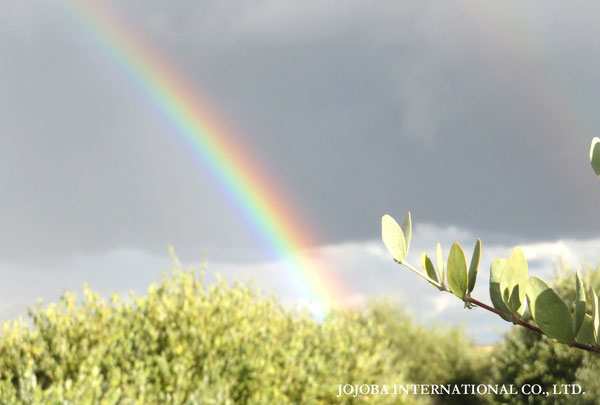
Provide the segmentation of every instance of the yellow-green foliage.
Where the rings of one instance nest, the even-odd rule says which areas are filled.
[[[33,328],[18,321],[5,323],[0,341],[0,403],[111,404],[137,404],[172,403],[205,404],[250,403],[255,404],[376,402],[381,403],[415,403],[416,397],[404,398],[393,396],[336,398],[339,384],[405,384],[409,381],[443,383],[456,382],[457,376],[470,383],[475,372],[471,363],[472,344],[456,331],[442,333],[413,325],[411,320],[388,304],[377,304],[364,311],[336,311],[320,324],[309,313],[284,307],[275,300],[261,295],[250,286],[236,282],[230,286],[222,279],[206,288],[199,273],[175,269],[171,275],[152,285],[145,296],[123,300],[115,293],[108,303],[85,286],[83,300],[78,302],[74,294],[66,293],[59,303],[45,307],[40,304],[30,312]]]

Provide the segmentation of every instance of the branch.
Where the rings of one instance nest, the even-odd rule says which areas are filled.
[[[508,316],[517,324],[528,329],[545,336],[545,334],[537,327],[528,323],[513,315],[509,315],[505,313],[487,305],[473,298],[469,297],[465,297],[465,301],[487,310],[494,313],[498,315],[504,319]],[[595,353],[600,355],[600,347],[596,347],[578,342],[574,341],[570,343],[569,342],[569,346]]]

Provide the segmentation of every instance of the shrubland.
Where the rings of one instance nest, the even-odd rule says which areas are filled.
[[[422,325],[391,301],[374,301],[362,309],[336,309],[320,323],[306,310],[282,305],[279,300],[261,293],[251,283],[221,279],[209,286],[204,282],[203,271],[185,270],[176,265],[151,286],[145,295],[122,298],[115,294],[106,301],[86,286],[80,300],[72,293],[65,293],[57,304],[38,305],[29,310],[31,321],[29,325],[20,320],[5,322],[0,340],[0,404],[335,404],[339,403],[450,404],[523,403],[594,404],[600,396],[599,359],[595,354],[556,344],[547,337],[524,328],[515,328],[490,350],[481,350],[467,337],[464,329]],[[338,396],[339,384],[413,384],[539,384],[545,388],[558,384],[579,384],[587,391],[585,396],[555,396],[550,398],[518,395],[458,396]],[[570,306],[577,296],[572,281],[573,269],[565,268],[555,276],[555,288]],[[581,274],[585,283],[600,287],[597,269],[589,269]]]
[[[30,310],[31,325],[19,320],[4,323],[0,344],[0,403],[7,404],[269,404],[301,404],[360,403],[373,397],[337,397],[340,384],[387,384],[476,382],[487,368],[474,346],[461,330],[424,327],[389,302],[375,302],[363,310],[341,309],[332,311],[323,322],[318,322],[305,310],[285,306],[272,297],[263,295],[249,283],[219,279],[212,285],[205,285],[202,273],[175,267],[149,288],[146,295],[124,299],[115,294],[106,301],[86,286],[81,300],[71,293],[65,293],[58,304],[39,304]],[[376,403],[427,403],[426,398],[390,396],[377,396]],[[481,399],[473,398],[473,403],[481,403]],[[453,403],[451,397],[442,403]]]

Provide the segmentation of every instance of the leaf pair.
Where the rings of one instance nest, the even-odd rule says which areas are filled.
[[[444,285],[445,277],[447,277],[449,286],[453,294],[462,299],[473,291],[475,285],[481,254],[481,239],[477,240],[469,267],[468,269],[464,252],[460,244],[454,243],[451,248],[445,270],[441,246],[438,242],[436,253],[438,272],[436,273],[433,263],[425,252],[421,258],[421,263],[424,273],[418,271],[407,263],[406,259],[409,249],[412,230],[411,216],[409,211],[406,216],[401,227],[389,214],[382,217],[382,238],[386,247],[396,262],[404,265],[424,278],[437,288],[445,289]]]
[[[596,345],[600,344],[600,318],[598,298],[593,289],[590,287],[590,294],[592,310],[592,315],[586,314],[586,296],[584,286],[578,272],[576,272],[576,297],[574,323],[574,333],[578,342],[592,345]]]
[[[594,346],[600,345],[600,305],[599,298],[590,286],[590,295],[592,302],[592,315],[585,314],[581,327],[577,336],[577,340],[582,343],[588,344]]]
[[[522,316],[525,305],[526,290],[528,278],[528,268],[526,259],[521,247],[515,247],[511,253],[508,260],[504,258],[498,258],[492,261],[490,268],[490,282],[489,289],[490,297],[495,308],[508,315],[513,315],[518,317]]]
[[[477,239],[468,271],[464,250],[457,242],[452,245],[448,258],[447,266],[446,270],[448,279],[448,284],[452,293],[461,299],[465,298],[466,294],[470,294],[473,290],[475,285],[481,254],[481,240]]]
[[[570,311],[564,302],[549,285],[536,276],[528,278],[528,266],[524,253],[520,247],[516,247],[511,253],[508,260],[502,258],[493,260],[490,270],[490,296],[494,307],[508,315],[512,315],[519,318],[523,315],[526,297],[532,316],[544,334],[562,343],[568,343],[572,341],[583,321],[585,313],[585,300],[582,306],[580,294],[576,305],[576,319],[574,324]],[[584,290],[578,275],[578,291]]]
[[[586,297],[584,285],[577,271],[576,276],[576,300],[573,316],[564,302],[548,284],[536,277],[530,278],[527,289],[527,296],[533,318],[544,333],[551,338],[561,343],[571,343],[575,337],[579,342],[591,345],[596,345],[600,344],[600,307],[597,296],[592,288],[590,288],[590,295],[592,302],[592,316],[586,314]]]
[[[505,319],[509,320],[510,315],[520,318],[523,314],[525,306],[526,298],[532,315],[542,332],[551,338],[563,343],[568,343],[572,341],[583,321],[585,313],[585,300],[582,307],[580,294],[576,306],[576,319],[574,323],[570,312],[565,303],[547,283],[537,277],[528,278],[528,266],[524,253],[520,247],[515,247],[511,253],[508,260],[502,258],[493,260],[490,269],[490,297],[495,308],[507,314]],[[583,288],[578,276],[578,291]]]
[[[386,247],[396,262],[404,265],[428,281],[437,288],[441,288],[441,284],[435,275],[435,270],[432,278],[430,271],[425,267],[426,273],[420,272],[405,261],[409,250],[412,231],[411,214],[408,212],[401,226],[389,215],[385,214],[382,218],[382,238]],[[434,266],[431,264],[430,269]]]
[[[398,224],[391,216],[386,214],[382,218],[382,238],[386,247],[396,262],[404,264],[409,250],[412,230],[411,219],[411,215],[408,211],[401,228]]]
[[[443,259],[442,250],[440,243],[438,243],[436,249],[436,259],[438,271],[436,272],[435,268],[431,259],[428,257],[426,252],[422,252],[421,262],[421,266],[425,271],[429,278],[430,278],[438,283],[438,285],[431,283],[435,286],[443,290],[445,289],[445,272]]]
[[[524,311],[526,297],[532,317],[544,334],[558,342],[568,344],[576,337],[578,341],[590,344],[598,344],[598,337],[600,333],[600,313],[595,308],[593,316],[586,315],[586,298],[583,283],[578,273],[576,273],[576,301],[573,315],[563,300],[546,282],[535,276],[529,278],[527,261],[521,248],[517,247],[512,251],[508,260],[501,258],[493,260],[490,269],[490,297],[495,308],[507,314],[505,319],[509,320],[509,314],[521,318]],[[590,290],[594,308],[599,307],[597,298],[593,290]]]
[[[577,325],[579,314],[576,308],[576,321],[574,325],[572,314],[565,303],[557,293],[545,282],[539,278],[534,276],[528,280],[527,289],[527,297],[531,313],[539,328],[549,337],[561,343],[569,344],[574,339],[581,324]],[[580,321],[583,322],[583,316]]]

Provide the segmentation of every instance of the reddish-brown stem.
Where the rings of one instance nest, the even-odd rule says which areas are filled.
[[[543,332],[537,327],[528,323],[513,315],[508,315],[503,312],[498,310],[483,303],[475,299],[470,297],[466,297],[465,300],[477,306],[481,307],[498,315],[505,319],[508,317],[516,323],[526,328],[538,333],[543,334]]]
[[[540,334],[544,335],[544,333],[537,327],[528,323],[513,315],[508,315],[473,298],[469,297],[465,297],[465,301],[487,310],[496,314],[505,319],[509,318],[519,325]],[[600,347],[596,347],[589,345],[583,344],[575,341],[571,343],[568,346],[600,354]]]

